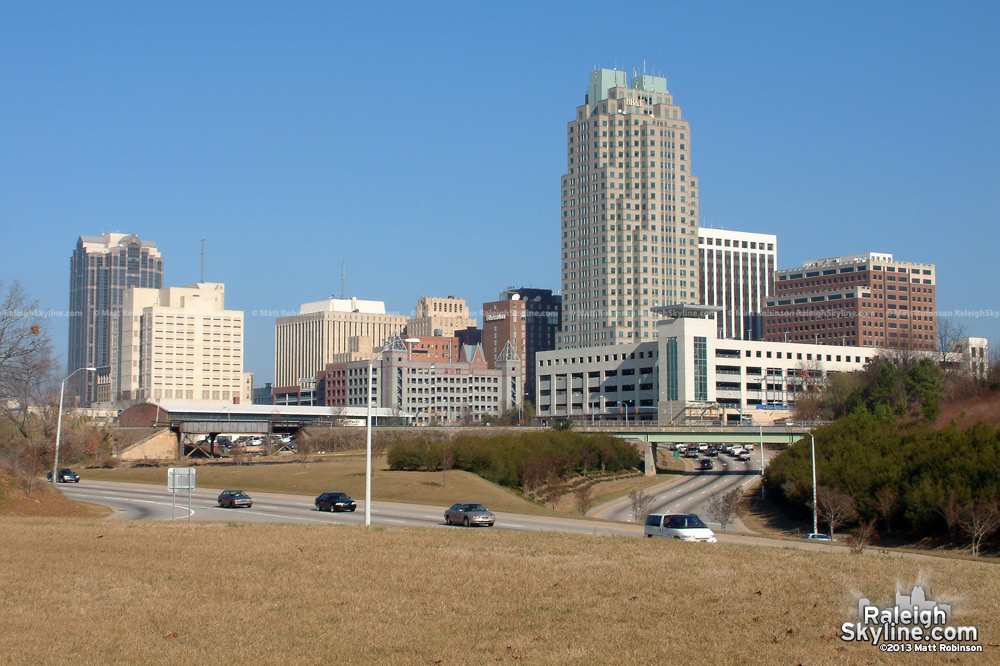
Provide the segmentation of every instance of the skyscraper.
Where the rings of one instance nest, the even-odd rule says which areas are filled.
[[[561,179],[561,225],[562,327],[557,338],[557,348],[638,342],[657,337],[657,318],[650,308],[677,303],[698,303],[698,182],[691,172],[691,130],[668,90],[666,78],[637,74],[627,86],[625,72],[602,69],[592,72],[584,104],[576,108],[575,118],[567,124],[567,172]]]
[[[99,385],[109,390],[111,327],[124,303],[125,290],[130,287],[162,288],[163,260],[154,242],[141,240],[134,234],[109,233],[99,236],[80,236],[71,260],[70,273],[70,306],[68,360],[67,372],[71,373],[82,367],[97,367],[97,373],[83,372],[76,374],[70,386],[69,395],[74,396],[84,405],[111,399],[111,395],[100,395],[97,389]]]

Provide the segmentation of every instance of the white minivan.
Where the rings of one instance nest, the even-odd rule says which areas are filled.
[[[648,537],[659,537],[674,538],[686,541],[692,541],[714,543],[718,540],[714,534],[696,514],[651,514],[646,518],[644,534]]]

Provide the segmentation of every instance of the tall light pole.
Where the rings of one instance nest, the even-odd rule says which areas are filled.
[[[813,529],[813,533],[818,533],[817,504],[816,468],[815,449],[815,442],[813,434],[810,431],[811,444],[812,466],[812,477]]]
[[[71,373],[62,379],[61,383],[59,407],[57,421],[57,434],[55,446],[55,451],[51,483],[56,483],[58,478],[58,472],[59,452],[61,437],[61,425],[65,384],[71,377],[82,370],[91,371],[96,371],[96,367],[81,367]]]
[[[373,356],[368,357],[368,376],[366,400],[367,407],[366,460],[365,499],[365,526],[371,526],[371,493],[372,471],[372,429],[371,396],[373,385]],[[381,356],[395,345],[397,338],[393,338],[385,345],[377,355]],[[420,339],[412,338],[400,340],[404,343],[417,343]]]

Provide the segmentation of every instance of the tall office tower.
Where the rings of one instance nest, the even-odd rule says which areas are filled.
[[[657,319],[650,308],[671,304],[699,302],[697,243],[698,215],[698,182],[691,172],[691,129],[668,91],[666,78],[646,75],[635,76],[627,87],[625,72],[603,69],[591,73],[586,99],[567,126],[567,172],[561,179],[562,206],[561,227],[562,324],[556,347],[561,348],[637,342],[657,338]]]
[[[465,299],[450,296],[446,298],[421,296],[414,311],[414,316],[407,328],[407,336],[453,336],[456,331],[478,326],[476,319],[470,318]]]
[[[119,324],[114,327],[112,358],[120,357],[120,363],[114,363],[111,382],[113,392],[121,401],[179,401],[240,403],[244,392],[243,359],[243,311],[225,310],[223,283],[198,283],[181,287],[150,289],[136,288],[127,290]]]
[[[291,387],[316,376],[328,364],[339,360],[336,356],[355,353],[365,360],[393,337],[403,333],[411,319],[405,315],[386,314],[384,302],[378,301],[366,301],[355,298],[345,299],[331,299],[302,304],[299,314],[276,319],[275,352],[275,388]]]
[[[769,299],[765,315],[765,340],[787,341],[897,349],[933,350],[937,347],[936,322],[935,265],[896,261],[892,254],[868,253],[804,262],[802,268],[782,270],[776,273],[774,296]]]
[[[718,339],[764,340],[763,313],[767,305],[767,298],[774,295],[774,276],[777,264],[776,235],[705,228],[701,226],[698,230],[701,305],[720,306],[718,317]]]
[[[511,288],[501,292],[498,301],[483,304],[483,348],[491,368],[496,367],[496,362],[508,345],[512,353],[521,361],[522,381],[525,396],[534,401],[535,356],[537,352],[552,350],[555,346],[555,338],[559,328],[561,312],[561,296],[547,289],[525,288],[515,289]]]
[[[158,289],[162,287],[163,271],[163,260],[154,242],[141,240],[134,234],[108,233],[101,236],[80,236],[71,259],[70,272],[70,305],[68,359],[67,372],[71,373],[80,368],[95,367],[99,372],[78,372],[71,381],[68,394],[84,405],[112,399],[111,395],[102,395],[97,386],[109,388],[111,327],[123,305],[126,288],[134,287]]]

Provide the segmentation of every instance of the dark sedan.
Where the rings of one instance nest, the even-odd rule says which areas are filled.
[[[224,508],[239,508],[244,507],[249,509],[252,505],[252,499],[248,494],[241,490],[224,490],[218,497],[218,506]]]
[[[71,483],[69,482],[79,483],[80,480],[80,476],[69,468],[63,468],[58,471],[57,482],[62,483]],[[46,477],[48,481],[52,481],[52,472],[48,470]]]
[[[451,525],[456,524],[460,524],[466,527],[481,525],[488,526],[493,526],[495,520],[495,516],[481,504],[475,503],[456,503],[445,511],[444,515],[446,524]]]
[[[326,492],[315,498],[315,505],[317,510],[322,511],[355,511],[357,507],[356,502],[343,492]]]

